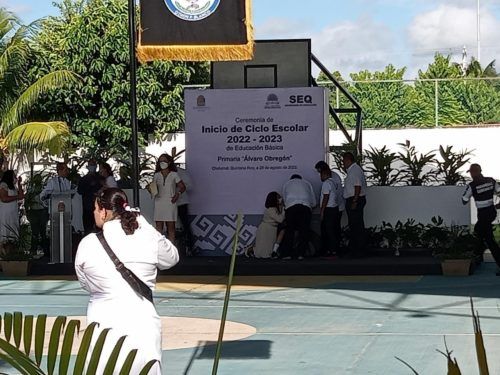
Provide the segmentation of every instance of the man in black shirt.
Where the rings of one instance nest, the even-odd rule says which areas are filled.
[[[469,171],[472,178],[472,182],[468,184],[466,189],[462,198],[463,204],[467,204],[473,196],[477,209],[477,220],[474,230],[478,237],[486,243],[494,258],[500,268],[500,248],[494,239],[492,223],[496,219],[497,213],[496,209],[500,208],[500,204],[494,205],[494,195],[500,193],[500,185],[496,180],[490,177],[483,177],[481,168],[479,164],[471,164]],[[499,271],[496,275],[500,275]]]
[[[94,207],[95,195],[101,187],[101,177],[97,173],[97,162],[93,159],[89,160],[87,165],[88,173],[79,180],[77,192],[82,196],[82,207],[83,211],[82,216],[85,235],[93,231],[95,226],[93,211],[94,211]]]

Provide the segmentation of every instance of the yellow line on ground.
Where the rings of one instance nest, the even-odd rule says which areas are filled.
[[[311,288],[344,283],[414,283],[421,280],[422,276],[324,276],[291,276],[236,276],[233,282],[233,289],[239,291],[266,290],[270,290],[292,288]],[[172,275],[163,275],[158,277],[156,289],[160,291],[201,292],[205,292],[224,291],[226,287],[227,277],[223,276],[183,275],[184,276]],[[77,276],[55,276],[46,275],[42,276],[32,276],[25,278],[26,280],[45,281],[75,281]]]
[[[289,288],[310,288],[343,283],[414,283],[420,281],[423,276],[237,276],[233,282],[233,289],[249,291],[256,290],[269,290]],[[170,291],[191,292],[224,291],[226,287],[227,278],[218,276],[159,276],[156,290]]]

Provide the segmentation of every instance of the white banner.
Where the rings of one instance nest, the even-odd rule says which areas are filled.
[[[193,181],[190,191],[190,214],[197,215],[259,214],[263,214],[266,195],[272,191],[281,192],[283,184],[294,174],[299,174],[319,190],[320,180],[314,166],[317,161],[324,160],[327,149],[326,137],[328,128],[327,91],[323,88],[276,88],[270,89],[212,90],[185,90],[186,132],[186,157],[187,169]]]

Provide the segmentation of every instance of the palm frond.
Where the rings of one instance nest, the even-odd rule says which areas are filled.
[[[10,71],[14,71],[21,67],[27,60],[29,49],[28,45],[24,42],[21,41],[16,43],[10,43],[4,50],[0,56],[0,81],[3,81],[6,72]]]
[[[3,40],[6,36],[10,34],[15,27],[16,24],[20,24],[19,19],[14,13],[8,11],[4,8],[0,8],[0,40]]]
[[[42,365],[42,350],[44,346],[46,331],[46,322],[47,316],[43,314],[36,317],[36,327],[33,326],[34,316],[29,315],[25,317],[20,312],[10,313],[5,312],[3,316],[6,328],[4,338],[0,338],[0,359],[17,370],[22,375],[50,375],[56,372],[56,364],[59,363],[59,375],[65,375],[72,370],[73,375],[81,375],[86,368],[85,374],[95,374],[100,362],[104,365],[104,374],[119,373],[123,375],[131,375],[131,371],[138,349],[132,349],[128,354],[122,350],[126,336],[122,336],[115,342],[106,340],[109,328],[96,332],[97,323],[90,323],[85,330],[81,342],[76,347],[75,335],[77,335],[80,327],[80,321],[76,320],[67,321],[67,317],[58,316],[49,330],[50,339],[47,359]],[[22,344],[20,339],[15,336],[35,337],[35,356],[31,358],[29,345],[23,352],[21,348]],[[141,370],[139,375],[146,375],[152,367],[156,364],[157,360],[150,360]],[[103,356],[102,351],[105,344],[113,346],[110,356]],[[78,352],[76,360],[71,364],[72,353],[76,348]],[[21,326],[23,319],[31,324]],[[124,361],[118,361],[118,359],[127,355]],[[61,337],[64,337],[61,348],[60,341]],[[121,369],[116,368],[119,362]],[[97,340],[92,339],[98,334]],[[0,314],[0,323],[3,318]],[[93,351],[89,350],[93,345]]]
[[[70,133],[68,125],[65,122],[55,121],[53,122],[31,122],[18,126],[8,133],[5,138],[4,141],[7,147],[12,150],[17,149],[30,150],[28,151],[36,150],[43,151],[47,150],[51,154],[56,155],[61,154],[67,144]]]
[[[78,76],[69,70],[60,70],[46,74],[40,78],[23,92],[10,108],[2,120],[2,128],[0,133],[5,134],[20,124],[21,124],[28,111],[42,95],[54,89],[60,88],[71,83],[78,81]]]

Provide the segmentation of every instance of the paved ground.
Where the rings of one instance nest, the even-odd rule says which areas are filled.
[[[398,356],[411,364],[423,375],[446,374],[446,361],[435,349],[443,349],[444,336],[462,368],[462,374],[476,374],[474,341],[470,315],[469,296],[473,297],[480,315],[489,357],[490,374],[500,374],[500,364],[496,359],[500,352],[500,277],[494,277],[494,265],[486,264],[477,270],[475,275],[463,278],[447,278],[439,276],[413,277],[247,277],[236,279],[237,285],[233,290],[228,319],[255,328],[257,333],[242,340],[225,344],[218,374],[376,374],[385,375],[412,373],[394,358]],[[54,316],[61,313],[74,316],[85,315],[87,297],[76,281],[32,279],[25,281],[0,279],[0,311],[21,311],[25,313],[47,313]],[[215,277],[162,277],[156,296],[157,308],[161,316],[212,319],[220,318],[224,292],[223,279]],[[207,375],[211,373],[214,346],[201,346],[181,349],[165,350],[164,355],[165,374]],[[198,320],[196,324],[179,329],[194,336],[207,337],[214,326]],[[165,333],[175,345],[177,329]],[[0,372],[6,372],[5,367],[0,366]]]

